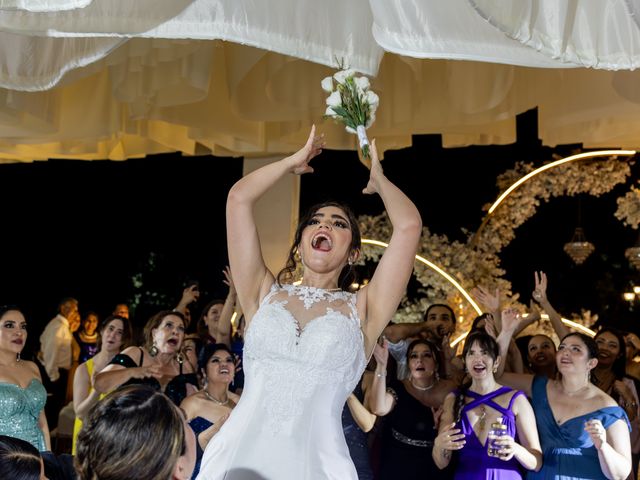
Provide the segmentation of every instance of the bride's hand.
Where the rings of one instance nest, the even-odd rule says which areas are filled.
[[[363,194],[373,194],[379,192],[379,183],[382,178],[384,178],[384,175],[379,158],[376,146],[376,140],[374,139],[370,146],[370,152],[371,162],[370,177],[367,186],[363,190]]]
[[[287,158],[286,160],[289,164],[291,173],[298,175],[313,172],[313,168],[308,164],[311,160],[322,152],[322,149],[325,145],[324,138],[324,134],[316,136],[315,133],[316,129],[315,125],[313,125],[306,143],[303,148]]]

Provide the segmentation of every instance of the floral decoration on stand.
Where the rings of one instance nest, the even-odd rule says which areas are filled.
[[[375,113],[379,103],[379,96],[370,89],[370,83],[368,78],[364,76],[357,76],[354,69],[342,69],[331,76],[324,78],[321,83],[323,90],[330,94],[326,100],[327,106],[325,116],[344,124],[348,133],[357,134],[360,148],[365,159],[369,159],[369,142],[366,131],[375,121]]]

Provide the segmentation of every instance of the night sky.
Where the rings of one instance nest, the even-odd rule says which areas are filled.
[[[0,183],[5,201],[3,247],[1,255],[0,302],[20,305],[26,312],[31,334],[29,347],[36,346],[40,330],[55,314],[58,301],[67,295],[79,298],[81,313],[94,309],[103,317],[119,302],[131,302],[137,292],[143,298],[134,319],[141,324],[163,304],[175,305],[185,282],[194,277],[201,282],[203,294],[200,307],[211,298],[225,295],[221,271],[227,262],[224,211],[227,191],[242,174],[242,158],[183,157],[179,154],[165,154],[121,162],[52,160],[46,162],[0,165]],[[599,313],[605,322],[635,330],[635,314],[620,297],[634,283],[640,284],[640,274],[628,266],[623,250],[634,243],[638,234],[614,218],[615,199],[628,189],[631,181],[600,198],[581,196],[582,223],[588,239],[596,245],[596,252],[581,266],[576,266],[562,250],[577,224],[578,198],[562,197],[540,206],[536,215],[517,230],[517,238],[500,254],[508,278],[526,302],[533,287],[533,270],[543,268],[549,275],[549,299],[564,315],[586,308]],[[541,147],[536,138],[535,114],[529,113],[518,118],[518,142],[514,145],[442,149],[439,136],[414,136],[412,147],[385,153],[384,172],[415,201],[429,230],[460,240],[464,238],[461,227],[475,232],[483,216],[482,206],[496,199],[495,177],[523,159],[540,165],[551,158],[552,151],[567,155],[576,145],[555,148]],[[315,174],[302,176],[301,211],[319,201],[330,199],[347,201],[358,214],[379,214],[383,209],[379,198],[360,194],[368,179],[368,170],[360,164],[354,151],[326,151],[313,162]],[[131,277],[142,279],[142,286],[135,287]],[[638,179],[638,167],[634,166],[634,178]]]

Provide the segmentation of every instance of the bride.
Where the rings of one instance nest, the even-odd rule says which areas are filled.
[[[320,153],[324,144],[322,136],[316,136],[314,126],[304,147],[293,155],[259,169],[241,179],[230,190],[227,203],[228,250],[232,275],[247,323],[244,352],[245,386],[241,399],[230,417],[207,446],[198,479],[255,480],[358,479],[342,433],[341,412],[347,398],[358,382],[379,336],[398,306],[412,271],[414,258],[421,232],[421,218],[414,204],[384,176],[373,141],[371,150],[372,164],[369,181],[363,193],[379,193],[394,229],[391,240],[369,284],[354,294],[346,291],[352,266],[360,254],[360,235],[356,218],[347,208],[333,202],[314,207],[300,221],[286,267],[276,278],[265,266],[253,216],[253,207],[257,200],[284,175],[314,172],[308,162]],[[303,278],[299,286],[291,284],[298,260],[302,266]]]

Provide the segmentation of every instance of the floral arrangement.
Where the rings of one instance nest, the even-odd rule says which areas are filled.
[[[618,207],[615,213],[616,218],[622,221],[626,225],[634,229],[637,229],[640,222],[640,188],[632,187],[630,191],[626,193],[626,195],[617,199],[617,203]]]
[[[326,100],[327,107],[325,117],[332,118],[345,125],[347,132],[357,135],[364,158],[369,159],[369,142],[365,131],[375,122],[375,113],[379,103],[379,98],[376,93],[370,90],[370,83],[368,78],[364,76],[357,76],[354,69],[342,69],[331,76],[324,78],[321,82],[321,86],[329,95]]]
[[[418,253],[434,262],[456,278],[461,285],[468,291],[477,286],[483,286],[491,289],[500,288],[501,294],[510,297],[513,306],[524,312],[525,306],[518,303],[518,295],[511,292],[511,283],[504,278],[505,272],[500,266],[499,252],[515,238],[515,229],[524,223],[535,214],[538,206],[554,197],[587,193],[598,196],[611,190],[617,185],[625,182],[631,173],[629,162],[610,159],[567,164],[533,178],[516,189],[488,220],[484,229],[476,235],[468,234],[467,242],[451,241],[444,235],[434,234],[424,227]],[[414,300],[405,298],[393,319],[394,322],[413,322],[420,321],[426,308],[433,303],[446,301],[457,311],[459,332],[468,330],[476,312],[449,282],[433,271],[417,263],[414,275],[423,288],[420,292],[421,298]],[[375,216],[360,216],[359,223],[363,237],[386,241],[391,237],[392,229],[386,214]],[[533,165],[521,162],[511,169],[500,175],[497,180],[498,190],[503,191],[514,182],[534,169]],[[633,212],[636,226],[640,223],[640,190],[634,190],[625,197],[627,203],[634,205],[634,210],[630,207],[619,207],[618,211]],[[384,249],[369,245],[363,245],[361,261],[369,260],[378,261]],[[573,320],[589,327],[596,319],[588,311],[574,316]],[[546,329],[544,321],[530,328]],[[627,214],[627,222],[631,225],[631,214]]]

